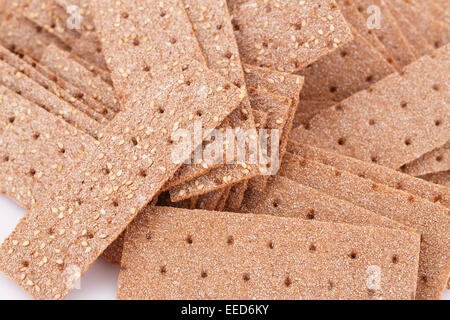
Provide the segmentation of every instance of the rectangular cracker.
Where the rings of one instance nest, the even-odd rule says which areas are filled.
[[[448,102],[450,95],[450,88],[446,85],[450,68],[450,44],[434,52],[432,56],[426,56],[406,67],[402,74],[393,74],[373,85],[368,89],[360,92],[343,101],[329,110],[325,110],[314,117],[307,126],[299,127],[292,131],[291,138],[304,143],[320,147],[369,162],[374,162],[395,169],[446,143],[450,138],[450,115],[448,111]]]
[[[414,298],[419,246],[419,236],[412,232],[381,228],[329,223],[261,215],[211,212],[156,207],[145,212],[128,228],[122,262],[124,266],[119,276],[118,299],[269,299],[273,300],[288,299],[408,299]],[[375,289],[367,284],[367,275],[374,266],[382,273],[381,284]],[[397,265],[391,262],[395,254],[398,261]]]
[[[417,29],[422,35],[426,39],[432,44],[435,49],[443,46],[450,42],[450,27],[441,21],[438,21],[421,6],[422,1],[412,0],[407,2],[400,0],[386,0],[389,2],[403,14],[409,21],[413,22]]]
[[[380,29],[376,28],[372,30],[383,44],[396,63],[400,68],[400,69],[414,61],[416,57],[415,51],[405,38],[386,4],[381,0],[353,0],[353,2],[356,6],[358,10],[363,16],[365,21],[367,21],[371,15],[367,9],[371,6],[376,6],[380,9],[381,17]]]
[[[384,45],[367,25],[367,21],[358,10],[355,5],[353,0],[336,0],[336,4],[337,3],[344,17],[349,24],[374,47],[377,51],[381,53],[388,63],[398,70],[401,70],[392,57],[389,53]]]
[[[189,32],[189,23],[180,11],[168,12],[170,3],[161,3],[156,19],[161,19],[159,11],[164,10],[168,24],[164,30],[159,22],[136,28],[137,35],[147,34],[154,51],[150,54],[142,55],[142,49],[132,43],[118,43],[118,39],[128,32],[131,21],[144,21],[139,9],[142,1],[126,4],[104,0],[91,2],[96,28],[101,35],[112,35],[102,45],[111,71],[115,89],[128,95],[119,95],[123,106],[132,107],[121,113],[104,129],[97,150],[79,158],[83,165],[75,163],[66,171],[61,174],[61,181],[57,181],[43,202],[29,211],[0,249],[0,269],[36,298],[59,299],[65,297],[77,280],[103,251],[116,239],[125,228],[158,192],[179,166],[171,160],[169,143],[170,133],[173,129],[173,114],[182,119],[178,127],[192,131],[193,124],[188,117],[201,111],[201,118],[206,134],[212,130],[239,105],[242,99],[240,90],[208,70],[196,61],[178,60],[180,55],[185,55],[195,49],[195,40],[184,38],[179,41],[178,52],[163,50],[161,41],[169,33]],[[155,65],[159,70],[150,74],[142,70],[142,63],[147,63],[156,56],[165,59],[157,61],[168,65]],[[28,268],[22,273],[17,273],[24,260],[27,259]],[[123,65],[132,69],[125,78],[120,71]],[[124,12],[128,13],[128,20],[117,21],[116,17]],[[129,89],[143,79],[140,87],[134,87],[134,92]],[[16,240],[21,243],[21,247],[15,247]],[[46,246],[42,246],[51,237],[51,242]],[[218,86],[229,89],[217,91]],[[141,5],[151,5],[148,0]],[[48,262],[41,264],[44,256]]]
[[[175,202],[190,198],[194,196],[200,195],[224,188],[260,175],[260,170],[259,166],[253,166],[244,164],[234,164],[214,169],[199,177],[188,181],[186,183],[175,186],[170,191],[172,201]],[[281,131],[284,127],[290,110],[292,101],[289,98],[275,95],[269,93],[258,89],[248,88],[249,95],[252,108],[257,109],[268,114],[267,124],[268,129],[277,129]]]
[[[445,186],[450,188],[450,171],[443,171],[445,172],[441,172],[433,173],[418,177],[421,179],[423,179],[432,183]]]
[[[337,103],[334,101],[320,101],[300,100],[299,102],[297,111],[294,118],[293,125],[294,129],[302,125],[306,124],[317,114],[324,110],[328,109]]]
[[[422,180],[379,165],[365,162],[349,157],[330,152],[324,149],[314,147],[290,141],[288,147],[288,151],[313,161],[319,162],[337,168],[337,169],[347,171],[366,179],[398,189],[420,197],[427,200],[444,206],[450,209],[450,189],[438,186],[425,182]]]
[[[356,205],[406,225],[419,231],[422,237],[416,297],[420,299],[440,299],[447,282],[450,270],[450,254],[448,250],[450,243],[450,230],[448,221],[449,209],[400,190],[370,181],[348,172],[294,155],[287,153],[284,158],[279,174],[289,179],[308,186],[335,197],[351,202]]]
[[[0,143],[1,147],[0,174],[1,192],[24,208],[29,209],[34,205],[40,202],[59,175],[70,162],[78,158],[85,152],[89,153],[96,149],[94,138],[82,132],[77,132],[76,128],[3,86],[0,86],[0,104],[1,108],[0,119]]]
[[[252,0],[246,1],[234,0],[228,2],[233,19],[234,28],[242,59],[244,63],[291,73],[298,71],[351,40],[352,36],[347,24],[334,1],[335,0],[318,0],[313,2],[309,1],[302,3],[293,0],[275,1]]]
[[[64,80],[59,78],[37,62],[33,60],[30,57],[19,54],[19,55],[14,54],[4,47],[0,45],[0,60],[3,60],[11,66],[27,75],[31,79],[39,84],[90,117],[101,123],[106,121],[107,114],[96,112],[104,108],[104,107],[99,106],[99,108],[91,109],[92,104],[85,99],[78,99],[80,96],[80,91],[67,84]]]
[[[28,100],[37,104],[41,107],[63,119],[77,128],[95,137],[97,137],[100,131],[101,124],[89,116],[73,107],[73,106],[52,93],[36,82],[31,79],[23,73],[3,61],[0,61],[0,80],[2,85],[19,94]]]
[[[328,195],[310,187],[300,184],[281,176],[271,176],[265,191],[250,190],[246,193],[246,197],[239,212],[255,214],[272,215],[281,217],[300,218],[304,220],[310,220],[366,226],[374,226],[397,229],[412,230],[400,223],[379,215],[348,202]]]
[[[416,176],[420,176],[425,175],[431,173],[445,171],[450,170],[450,140],[444,146],[437,148],[432,151],[425,154],[419,158],[407,164],[400,169],[401,171],[410,175]]]
[[[338,102],[348,97],[357,92],[368,88],[371,84],[376,82],[395,72],[395,70],[384,58],[381,54],[377,51],[360,35],[354,30],[354,40],[348,43],[316,62],[310,65],[298,74],[300,74],[305,77],[305,83],[299,100],[330,100]]]
[[[45,65],[57,75],[79,88],[84,93],[92,97],[104,106],[114,112],[120,111],[120,107],[115,97],[113,87],[104,81],[100,76],[93,73],[80,64],[72,58],[70,53],[60,49],[54,45],[49,45],[44,51],[41,61],[41,63]]]

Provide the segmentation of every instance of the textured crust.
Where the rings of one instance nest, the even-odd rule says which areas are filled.
[[[217,205],[215,209],[217,211],[223,211],[227,202],[228,197],[229,197],[231,190],[232,186],[225,188],[224,192]]]
[[[448,101],[450,94],[447,84],[450,67],[450,44],[434,52],[432,56],[426,56],[406,67],[401,75],[393,74],[373,85],[367,90],[359,92],[330,109],[320,113],[311,120],[308,126],[300,127],[292,131],[291,138],[298,141],[370,162],[374,162],[397,170],[403,165],[444,144],[450,139],[450,114],[448,108]]]
[[[290,141],[288,147],[288,151],[301,156],[310,160],[316,161],[334,167],[338,169],[347,171],[359,176],[387,186],[401,190],[420,197],[427,200],[444,206],[450,209],[450,191],[447,187],[438,186],[396,171],[379,165],[365,162],[352,158],[333,153],[326,150]]]
[[[405,192],[379,184],[342,170],[287,153],[284,158],[280,171],[280,175],[297,182],[319,190],[332,196],[345,200],[381,215],[404,224],[419,231],[422,236],[419,268],[416,297],[420,299],[440,299],[447,282],[450,271],[450,254],[448,250],[450,243],[449,209]]]
[[[205,194],[198,196],[198,199],[196,207],[197,209],[213,211],[224,194],[225,192],[225,188]]]
[[[433,183],[436,184],[446,186],[450,188],[450,171],[443,171],[445,172],[441,172],[433,173],[418,177],[420,178]]]
[[[245,180],[256,177],[261,174],[259,166],[249,166],[244,163],[230,165],[214,169],[203,175],[197,178],[180,185],[176,186],[170,190],[171,200],[175,202],[190,198],[194,196],[200,195],[228,187]],[[267,124],[268,129],[277,129],[281,131],[283,129],[288,117],[292,102],[289,98],[272,94],[258,89],[249,88],[249,92],[250,102],[253,108],[268,114]]]
[[[74,107],[51,92],[46,89],[38,83],[34,81],[23,73],[3,61],[0,61],[0,69],[1,73],[0,78],[2,85],[19,94],[28,100],[37,104],[52,113],[58,116],[79,129],[97,138],[101,127],[100,123]]]
[[[400,69],[414,61],[416,58],[415,50],[408,42],[395,21],[395,20],[386,4],[381,0],[353,0],[358,10],[363,16],[366,22],[370,15],[368,12],[367,8],[374,5],[378,6],[381,10],[382,21],[381,21],[381,29],[373,29],[373,31],[384,45]]]
[[[445,145],[425,154],[419,158],[407,164],[399,169],[403,172],[415,176],[420,176],[428,174],[433,173],[450,170],[450,141],[445,144]]]
[[[272,216],[185,210],[169,208],[155,208],[144,213],[130,226],[126,236],[123,262],[125,267],[119,275],[118,294],[119,299],[325,299],[414,299],[419,246],[419,237],[416,233],[390,229],[310,221],[293,218],[282,218]],[[380,289],[367,288],[367,275],[374,266],[382,273]]]
[[[303,125],[307,125],[312,118],[323,110],[328,109],[338,103],[334,101],[318,101],[300,100],[299,102],[297,111],[294,118],[293,125],[293,129],[297,128]]]
[[[339,102],[357,92],[366,89],[372,84],[395,72],[395,70],[362,36],[353,31],[354,36],[354,40],[350,42],[301,71],[300,74],[305,77],[305,83],[300,98],[302,100],[330,100]]]
[[[284,71],[291,73],[302,69],[311,63],[319,59],[352,39],[351,33],[335,2],[331,0],[322,0],[301,2],[290,0],[281,1],[277,0],[252,0],[246,1],[234,0],[228,2],[233,19],[234,28],[242,59],[244,63]]]

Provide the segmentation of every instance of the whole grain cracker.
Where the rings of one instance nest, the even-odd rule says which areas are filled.
[[[188,210],[156,207],[142,214],[128,229],[122,261],[125,267],[119,275],[118,294],[119,299],[338,299],[410,299],[414,297],[419,247],[419,236],[412,232],[381,228],[337,224],[271,216]],[[375,289],[367,284],[367,276],[374,267],[383,274],[380,287]]]
[[[96,147],[94,138],[78,130],[49,112],[13,92],[5,87],[0,86],[0,103],[1,107],[0,120],[1,125],[0,134],[1,155],[0,166],[0,191],[24,208],[29,209],[34,205],[40,202],[54,182],[57,177],[71,161],[80,157],[85,153],[91,153]]]
[[[225,188],[224,192],[217,205],[215,209],[215,211],[224,211],[227,201],[231,191],[232,186],[228,186],[230,187]]]
[[[270,68],[291,73],[302,69],[311,63],[319,59],[352,39],[351,33],[344,18],[333,0],[319,0],[312,2],[301,2],[290,0],[281,1],[277,0],[266,1],[260,0],[239,1],[235,0],[228,2],[233,19],[234,28],[241,55],[242,61],[247,64]]]
[[[317,114],[308,125],[294,129],[291,134],[292,139],[366,161],[373,162],[395,169],[446,143],[450,137],[450,114],[448,109],[449,89],[447,85],[450,66],[449,52],[450,44],[434,52],[432,56],[426,56],[406,67],[402,74],[394,74],[372,85],[369,89],[359,92],[330,109]]]
[[[373,12],[366,10],[372,6],[377,6],[380,10],[381,16],[380,29],[374,28],[372,30],[383,44],[398,66],[402,68],[412,62],[416,59],[415,51],[405,38],[386,4],[381,0],[353,0],[358,10],[363,16],[365,21],[367,22]]]
[[[214,169],[201,176],[174,187],[170,191],[172,201],[175,202],[190,198],[194,196],[200,195],[228,187],[245,180],[253,178],[261,174],[261,171],[268,169],[257,166],[252,166],[245,163],[239,164],[237,163]],[[285,126],[291,106],[292,102],[289,98],[272,94],[259,89],[248,88],[250,103],[253,108],[268,114],[267,124],[268,129],[277,129],[281,131]],[[248,139],[258,139],[257,135]]]
[[[25,98],[37,104],[48,111],[62,118],[79,129],[95,137],[97,137],[100,131],[101,124],[84,113],[74,108],[73,106],[52,93],[38,83],[31,79],[23,73],[3,61],[0,61],[0,72],[1,70],[0,80],[2,85],[19,94]]]
[[[420,176],[432,173],[450,170],[450,141],[445,144],[445,145],[425,154],[419,158],[401,167],[401,171],[410,175],[416,176]]]
[[[448,250],[450,238],[449,209],[405,192],[379,184],[342,170],[287,153],[284,158],[279,174],[287,178],[333,196],[347,201],[376,213],[397,221],[417,230],[421,233],[421,248],[416,297],[420,299],[440,299],[442,293],[446,286],[450,270],[450,254]]]
[[[59,78],[50,71],[28,56],[21,55],[17,55],[11,52],[4,47],[0,45],[0,60],[4,61],[16,69],[24,73],[31,79],[62,99],[71,104],[76,108],[86,114],[100,123],[105,121],[108,114],[96,112],[102,110],[105,108],[100,106],[97,108],[91,109],[92,104],[90,101],[78,99],[80,96],[80,92],[69,85],[62,79]]]
[[[303,157],[310,160],[322,163],[329,166],[332,166],[338,169],[350,172],[363,178],[371,180],[378,183],[386,185],[392,188],[398,189],[420,197],[434,203],[441,204],[450,209],[450,189],[434,185],[413,177],[379,165],[365,162],[352,158],[333,153],[326,150],[290,141],[288,148],[289,152]]]
[[[420,176],[419,178],[433,183],[436,184],[445,186],[450,188],[450,171],[443,171],[445,172],[440,172],[428,174],[423,176]]]
[[[300,100],[299,102],[297,111],[294,118],[293,125],[294,129],[302,125],[307,125],[312,118],[317,114],[324,110],[329,108],[338,103],[334,101],[320,101]]]
[[[355,31],[353,31],[354,39],[330,54],[322,58],[318,61],[306,67],[300,74],[305,77],[305,83],[299,100],[330,100],[338,102],[346,98],[359,91],[366,89],[373,83],[378,81],[395,72],[395,69],[385,60],[381,54],[377,51],[360,35]]]
[[[198,200],[196,206],[197,209],[205,210],[214,211],[218,203],[222,197],[225,192],[225,188],[218,190],[205,194],[198,196]]]
[[[87,94],[95,99],[104,106],[105,106],[114,112],[120,111],[120,107],[114,95],[114,90],[112,86],[107,83],[98,75],[96,75],[73,59],[70,53],[60,49],[54,45],[49,45],[44,52],[41,61],[44,64],[57,75],[79,88],[83,93]]]

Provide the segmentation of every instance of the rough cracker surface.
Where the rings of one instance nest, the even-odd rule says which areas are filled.
[[[384,45],[398,66],[398,67],[402,68],[412,62],[416,59],[415,51],[405,38],[397,24],[389,9],[383,1],[384,0],[353,0],[359,12],[363,15],[365,22],[370,16],[367,10],[370,6],[376,5],[381,9],[381,13],[382,21],[381,19],[380,29],[373,29],[373,31]]]
[[[395,72],[395,70],[362,36],[353,31],[354,36],[354,40],[341,47],[332,53],[322,58],[318,61],[306,67],[300,74],[305,77],[305,84],[300,97],[301,100],[330,100],[339,102],[357,92],[366,89],[372,84]]]
[[[448,83],[448,72],[450,68],[450,44],[434,52],[432,56],[426,56],[406,67],[403,74],[393,74],[373,85],[369,89],[359,92],[330,109],[320,113],[313,118],[308,125],[296,129],[291,132],[291,138],[298,141],[370,162],[374,162],[397,170],[403,165],[446,143],[450,137],[450,112],[448,105],[450,94]]]
[[[170,191],[172,201],[175,202],[190,198],[194,196],[200,195],[231,186],[242,181],[250,179],[260,175],[262,170],[266,169],[244,163],[240,164],[234,164],[214,169],[199,177],[186,182],[186,183],[173,187]],[[254,109],[267,113],[268,117],[267,124],[267,129],[278,129],[281,133],[287,121],[292,102],[289,98],[272,94],[268,92],[258,89],[249,88],[250,103]],[[257,141],[257,136],[250,135],[248,139],[253,139]]]
[[[220,199],[215,209],[217,211],[224,211],[227,201],[228,198],[230,194],[232,186],[228,186],[230,187],[225,188],[224,193]]]
[[[334,101],[318,101],[304,100],[300,100],[299,102],[297,111],[294,118],[293,125],[294,129],[299,127],[303,125],[307,125],[312,118],[317,114],[326,109],[328,109],[337,103]]]
[[[383,228],[366,227],[310,221],[293,218],[282,218],[272,216],[185,210],[169,208],[155,208],[144,213],[128,228],[123,256],[124,268],[119,275],[118,294],[119,299],[334,299],[410,299],[414,297],[419,245],[419,236],[415,233]],[[380,287],[377,291],[367,287],[367,276],[373,266],[383,274]]]
[[[405,192],[379,184],[342,170],[287,153],[284,158],[280,171],[280,175],[297,182],[319,190],[330,195],[347,201],[388,218],[392,219],[417,230],[421,233],[421,248],[416,297],[420,299],[440,299],[443,291],[445,289],[450,271],[450,254],[448,250],[450,243],[449,209]]]
[[[319,59],[352,39],[352,35],[345,21],[336,4],[333,0],[322,0],[301,2],[292,0],[250,0],[246,1],[234,0],[228,2],[233,21],[235,33],[239,47],[242,61],[247,64],[270,68],[291,73],[302,69],[309,64]]]
[[[446,186],[450,188],[450,171],[445,171],[443,172],[433,173],[418,177],[420,178],[433,183]]]
[[[221,189],[216,191],[215,191],[205,194],[198,196],[198,200],[196,206],[197,209],[213,211],[216,207],[218,203],[223,195],[225,191],[225,189]]]
[[[450,141],[445,144],[445,145],[425,154],[419,158],[407,164],[399,169],[403,172],[415,176],[420,176],[432,173],[450,170]]]
[[[1,119],[0,136],[1,153],[0,158],[0,173],[1,193],[9,197],[22,207],[28,209],[40,202],[59,175],[70,162],[74,161],[84,154],[95,150],[95,140],[90,136],[81,132],[64,121],[6,88],[1,85],[0,90]]]
[[[102,112],[105,108],[101,106],[96,102],[92,103],[89,99],[85,99],[84,94],[81,98],[81,92],[77,89],[69,84],[64,80],[58,77],[45,67],[41,65],[30,57],[21,54],[17,55],[0,45],[0,60],[4,61],[16,69],[22,72],[31,79],[62,99],[71,104],[76,108],[89,116],[99,122],[104,122],[109,115]]]
[[[290,141],[288,148],[288,152],[301,156],[310,160],[319,162],[336,168],[342,170],[350,172],[363,178],[368,179],[381,184],[404,191],[435,203],[443,205],[450,209],[450,190],[447,188],[428,183],[409,175],[400,173],[394,170],[382,166],[361,161],[354,158],[344,156],[330,152],[324,149],[314,147]]]
[[[20,95],[50,112],[58,116],[79,129],[95,137],[97,137],[100,131],[100,123],[74,107],[45,88],[38,83],[34,81],[23,73],[3,61],[0,61],[0,83],[4,86],[15,92],[20,94]]]

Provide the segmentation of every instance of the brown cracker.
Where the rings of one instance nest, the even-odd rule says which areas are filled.
[[[330,195],[350,202],[371,211],[404,224],[419,231],[422,237],[418,279],[416,297],[420,299],[440,299],[443,291],[446,287],[450,269],[450,258],[448,249],[450,244],[449,209],[400,190],[394,189],[357,176],[342,170],[287,153],[284,158],[279,174],[294,181],[308,186]]]
[[[311,63],[319,59],[352,39],[351,33],[335,2],[328,0],[309,1],[300,3],[293,0],[276,1],[250,0],[246,1],[234,0],[228,2],[233,19],[234,28],[243,63],[289,72],[294,72],[302,69]]]
[[[260,175],[260,167],[254,166],[244,164],[234,164],[214,169],[203,175],[197,178],[190,180],[183,184],[173,187],[170,191],[172,201],[175,202],[195,196],[207,193],[224,188]],[[248,88],[250,103],[253,108],[268,114],[267,124],[268,129],[277,129],[281,130],[285,126],[292,102],[289,98],[275,95],[259,89]],[[257,139],[256,135],[254,138]]]
[[[230,194],[232,186],[225,188],[224,192],[217,205],[215,209],[217,211],[224,211],[227,201],[228,198]]]
[[[413,48],[408,42],[395,21],[389,9],[382,0],[353,0],[358,10],[363,16],[365,21],[372,15],[367,12],[367,8],[374,5],[379,7],[381,10],[381,28],[372,30],[383,44],[398,66],[402,68],[415,60],[416,58],[415,52]]]
[[[15,201],[24,208],[29,209],[34,205],[40,202],[57,177],[72,160],[81,157],[83,153],[95,150],[95,140],[90,136],[79,131],[66,122],[6,88],[0,85],[1,124],[0,131],[1,158],[0,163],[0,170],[1,192]]]
[[[282,218],[272,216],[185,210],[168,208],[155,208],[144,213],[128,228],[122,262],[126,268],[120,272],[117,296],[121,299],[328,299],[410,299],[414,297],[419,247],[419,237],[415,233],[389,229],[309,221],[293,218]],[[375,265],[382,273],[380,290],[370,290],[367,286],[367,274]],[[398,263],[392,263],[394,254]]]
[[[320,101],[300,100],[299,102],[297,111],[294,118],[293,125],[294,129],[302,125],[308,124],[311,119],[317,114],[324,110],[329,108],[338,103],[334,101]]]
[[[317,114],[310,122],[308,126],[294,129],[291,134],[292,139],[366,161],[373,162],[395,169],[446,143],[450,137],[450,114],[448,110],[449,88],[445,85],[450,67],[450,44],[438,50],[431,56],[426,56],[406,67],[401,75],[393,74],[373,85],[369,89],[359,92],[330,109]]]
[[[198,199],[196,207],[198,209],[213,211],[224,194],[225,193],[225,189],[221,189],[216,191],[215,191],[205,194],[198,196]]]
[[[27,76],[5,62],[0,60],[0,68],[1,72],[0,79],[2,85],[19,94],[25,98],[37,104],[52,113],[62,118],[79,129],[95,137],[97,137],[100,131],[100,123],[91,118],[87,115],[76,109],[70,104],[56,96],[52,92],[48,91],[38,83],[34,81]]]
[[[429,201],[443,205],[450,209],[450,189],[434,185],[413,177],[379,165],[365,162],[352,158],[333,153],[326,150],[290,141],[288,147],[288,151],[313,161],[319,162],[329,166],[332,166],[338,169],[347,171],[366,179],[398,189],[420,197]]]
[[[62,99],[71,104],[76,108],[89,116],[99,122],[104,122],[108,116],[108,114],[96,112],[101,111],[105,108],[97,104],[98,108],[90,108],[93,104],[88,99],[79,99],[81,92],[67,83],[63,79],[59,78],[45,67],[41,65],[30,57],[19,54],[19,56],[11,52],[4,47],[0,45],[0,60],[4,61],[16,69],[22,72],[31,79],[36,82]]]
[[[436,184],[442,185],[450,188],[450,171],[443,171],[445,172],[441,172],[433,173],[418,177],[420,178],[433,183]]]
[[[416,176],[420,176],[432,173],[450,170],[450,141],[445,144],[445,145],[425,154],[419,158],[401,167],[401,171],[410,175]]]
[[[113,87],[104,81],[100,76],[93,73],[80,64],[72,58],[69,52],[59,49],[57,46],[49,45],[44,52],[41,61],[44,64],[57,75],[80,89],[84,93],[94,98],[101,104],[114,112],[120,111],[120,107],[114,95],[114,91]]]
[[[367,88],[372,84],[382,79],[396,70],[385,60],[381,54],[377,51],[360,35],[354,31],[354,40],[346,44],[330,54],[322,58],[318,61],[305,68],[300,74],[305,77],[305,82],[304,87],[300,96],[300,100],[330,100],[338,102],[348,97],[357,92]]]

